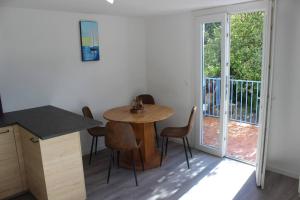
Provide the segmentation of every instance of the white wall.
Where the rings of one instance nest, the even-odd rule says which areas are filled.
[[[193,37],[193,26],[191,13],[183,13],[183,14],[164,16],[152,17],[147,19],[146,23],[147,68],[147,86],[148,90],[156,99],[157,103],[171,106],[176,112],[173,117],[163,122],[159,122],[159,127],[171,126],[186,125],[194,101],[193,92],[192,72],[193,66]]]
[[[146,78],[145,70],[146,66],[145,53],[145,28],[143,19],[100,15],[96,15],[38,10],[6,8],[0,8],[0,91],[5,112],[49,104],[70,110],[81,114],[81,107],[87,104],[91,107],[97,119],[102,119],[103,112],[107,109],[116,106],[128,104],[135,95],[146,90]],[[80,52],[79,19],[90,19],[98,21],[100,33],[101,62],[82,62]],[[91,139],[86,132],[81,133],[83,153],[88,153]]]
[[[271,117],[271,125],[268,158],[268,167],[273,170],[298,178],[300,174],[300,132],[299,125],[300,120],[299,116],[300,110],[300,92],[299,87],[300,65],[300,20],[300,2],[297,0],[278,0],[278,6],[276,20],[276,34],[275,55],[274,78]]]

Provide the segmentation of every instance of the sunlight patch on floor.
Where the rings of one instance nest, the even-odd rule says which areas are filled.
[[[179,199],[182,200],[204,199],[213,200],[218,200],[220,199],[225,200],[229,200],[233,199],[256,169],[252,166],[227,159],[225,159],[221,162],[204,177],[186,193]]]
[[[186,162],[185,160],[180,164],[176,167],[174,171],[169,172],[167,176],[163,176],[157,180],[158,184],[158,186],[154,188],[153,192],[151,197],[147,198],[147,200],[152,200],[165,199],[169,198],[177,192],[187,181],[192,179],[202,173],[207,167],[207,163],[203,162],[201,155],[200,157],[196,156],[190,160],[191,165],[195,167],[192,171],[187,168]],[[171,188],[170,186],[170,182],[172,186]]]

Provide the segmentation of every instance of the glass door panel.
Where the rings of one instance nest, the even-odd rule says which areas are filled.
[[[221,22],[214,22],[210,23],[203,23],[203,49],[202,76],[202,109],[203,114],[202,139],[201,143],[206,146],[213,148],[220,148],[220,140],[219,142],[220,134],[220,113],[221,81],[221,64],[222,66],[221,57],[222,56],[221,49],[221,44],[222,26]]]
[[[203,151],[219,156],[224,156],[226,139],[226,127],[224,123],[226,123],[226,108],[225,110],[226,101],[227,87],[226,80],[227,72],[225,62],[226,64],[226,52],[225,43],[226,39],[225,35],[226,31],[226,14],[219,15],[215,15],[202,17],[199,22],[200,52],[200,63],[199,61],[200,69],[200,96],[199,100],[201,109],[200,116],[200,123],[198,131],[199,131],[200,137],[198,148]]]
[[[257,149],[257,143],[259,135],[259,120],[260,116],[261,93],[263,57],[264,14],[265,15],[263,11],[257,11],[255,12],[251,12],[232,14],[229,19],[231,29],[230,30],[231,41],[230,50],[231,57],[230,68],[229,106],[227,146],[226,156],[234,159],[255,165]],[[249,30],[250,28],[254,31],[240,31],[243,30]]]

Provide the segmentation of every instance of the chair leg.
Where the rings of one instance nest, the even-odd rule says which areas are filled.
[[[111,169],[112,165],[112,161],[113,157],[112,154],[113,156],[113,150],[111,150],[110,161],[109,162],[109,166],[107,180],[107,185],[109,182]]]
[[[117,151],[117,165],[119,169],[119,161],[120,155],[120,151]]]
[[[163,155],[164,151],[164,137],[162,137],[162,142],[161,149],[161,153],[160,166],[162,166]]]
[[[89,165],[91,165],[91,161],[93,150],[94,141],[95,137],[93,136],[91,147],[89,161]]]
[[[138,149],[139,153],[140,159],[142,165],[142,169],[144,172],[144,163],[141,150],[140,148]]]
[[[115,164],[115,152],[113,150],[112,159],[112,166],[116,165]]]
[[[135,179],[136,186],[138,186],[138,183],[136,173],[135,163],[133,151],[131,153],[132,167]]]
[[[158,149],[159,147],[159,139],[157,129],[156,123],[154,123],[155,132],[156,136],[156,142]]]
[[[190,167],[187,153],[185,141],[184,137],[182,138],[183,140],[184,147],[186,159],[188,167],[189,170],[190,168]]]
[[[187,136],[185,139],[186,139],[187,145],[190,153],[191,159],[192,157],[192,153],[189,143]]]
[[[168,137],[166,138],[165,151],[165,156],[167,156],[168,142]]]
[[[95,137],[96,141],[95,148],[95,156],[97,153],[97,149],[98,137]]]

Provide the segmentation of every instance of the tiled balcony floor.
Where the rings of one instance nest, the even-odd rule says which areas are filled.
[[[232,157],[249,162],[254,164],[256,157],[256,150],[258,135],[258,128],[257,126],[244,123],[241,123],[233,121],[229,121],[228,126],[227,149],[226,156]],[[204,144],[215,146],[219,145],[217,140],[219,133],[219,118],[211,117],[204,117]]]

